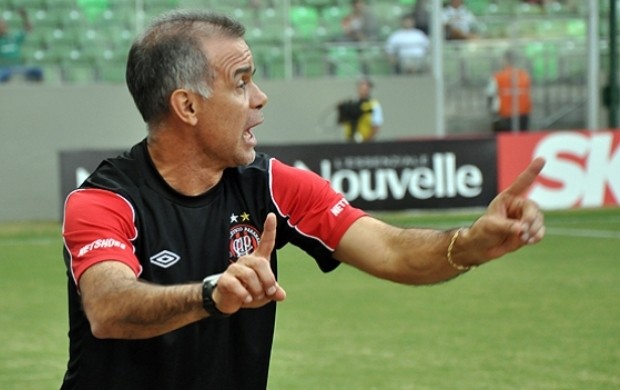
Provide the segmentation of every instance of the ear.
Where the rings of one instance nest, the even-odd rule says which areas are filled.
[[[172,94],[170,98],[170,103],[171,109],[180,120],[192,126],[197,124],[198,120],[196,115],[197,111],[197,95],[183,89],[177,89]]]

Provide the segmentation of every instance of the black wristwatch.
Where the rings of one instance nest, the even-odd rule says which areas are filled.
[[[204,309],[210,314],[210,318],[219,319],[225,318],[231,315],[222,312],[217,308],[215,303],[213,300],[213,292],[216,287],[221,274],[217,274],[206,277],[203,281],[203,287],[202,291],[203,305]]]

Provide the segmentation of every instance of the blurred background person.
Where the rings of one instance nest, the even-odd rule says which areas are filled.
[[[422,31],[416,28],[413,14],[405,14],[401,19],[401,27],[397,30],[390,34],[386,42],[385,49],[390,62],[394,68],[396,74],[410,74],[423,72],[427,70],[427,57],[430,46],[430,42],[426,34]]]
[[[342,126],[346,141],[358,143],[367,142],[374,140],[384,122],[382,108],[378,100],[371,97],[371,91],[374,86],[372,81],[368,78],[361,78],[357,84],[357,99],[343,101],[338,104],[338,123]]]
[[[446,33],[446,39],[453,40],[460,40],[473,39],[477,38],[477,20],[475,16],[466,6],[463,0],[450,0],[449,4],[443,9],[442,17]]]
[[[352,0],[351,5],[352,9],[350,13],[344,17],[341,24],[343,29],[345,40],[361,42],[362,41],[373,40],[378,36],[379,27],[376,16],[368,7],[365,0]]]
[[[513,50],[507,50],[504,55],[504,63],[503,68],[495,73],[490,79],[486,92],[488,105],[493,115],[493,132],[505,132],[513,129],[513,117],[517,117],[515,130],[522,131],[526,131],[529,129],[530,117],[532,110],[531,87],[531,78],[527,70],[516,66],[517,60],[517,55]]]
[[[22,53],[22,47],[26,39],[27,35],[33,29],[25,9],[21,8],[17,10],[22,20],[22,30],[10,31],[9,27],[5,20],[0,19],[0,82],[4,83],[8,82],[16,75],[24,75],[25,79],[29,81],[43,81],[43,72],[41,68],[34,66],[27,65],[24,60]]]

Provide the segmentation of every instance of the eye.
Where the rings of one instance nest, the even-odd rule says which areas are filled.
[[[247,81],[242,79],[243,80],[240,80],[238,84],[238,88],[245,89],[247,86]]]

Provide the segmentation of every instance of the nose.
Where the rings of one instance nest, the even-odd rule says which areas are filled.
[[[260,89],[256,83],[252,83],[253,87],[254,87],[252,93],[251,100],[250,102],[252,107],[257,109],[261,109],[265,106],[266,106],[268,102],[268,98],[266,94]]]

